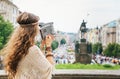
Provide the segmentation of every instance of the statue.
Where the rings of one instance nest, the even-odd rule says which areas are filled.
[[[77,40],[75,43],[75,53],[79,53],[79,42]]]
[[[85,34],[87,29],[86,28],[86,22],[84,22],[84,19],[80,27],[81,35],[81,39],[85,39]]]
[[[75,63],[78,63],[87,64],[91,63],[91,48],[89,44],[89,43],[86,42],[86,38],[85,35],[87,31],[86,26],[86,21],[85,23],[83,19],[83,23],[82,21],[79,31],[80,36],[81,35],[80,39],[76,39],[79,40],[80,40],[80,42],[76,41],[75,46],[75,61],[76,59]]]

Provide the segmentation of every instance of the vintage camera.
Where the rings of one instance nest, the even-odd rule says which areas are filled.
[[[51,23],[39,23],[40,29],[40,34],[42,39],[45,39],[46,35],[50,34],[53,35],[55,34],[53,26],[53,22],[49,22]]]

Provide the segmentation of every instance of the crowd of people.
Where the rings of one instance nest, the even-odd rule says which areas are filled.
[[[120,59],[113,57],[109,57],[99,54],[95,54],[97,55],[93,55],[92,58],[92,63],[105,64],[114,64],[112,65],[119,64],[120,66]]]
[[[71,63],[72,64],[75,60],[74,55],[73,54],[69,55],[65,54],[67,55],[63,54],[63,55],[56,54],[54,55],[54,59],[57,65],[58,64],[66,64]]]

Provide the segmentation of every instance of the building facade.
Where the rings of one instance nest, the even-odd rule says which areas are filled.
[[[17,6],[11,1],[13,0],[0,0],[0,15],[4,17],[3,18],[7,21],[7,20],[11,22],[11,24],[12,22],[15,27],[17,24],[16,19],[19,14],[20,11],[19,11]]]
[[[94,44],[98,42],[100,42],[100,33],[98,28],[93,28],[95,29],[90,29],[87,31],[86,38],[88,42]]]
[[[117,20],[116,25],[117,23],[116,32],[116,43],[120,44],[120,18],[118,19]]]
[[[116,43],[116,26],[117,28],[116,20],[112,21],[102,26],[100,30],[101,32],[101,42],[103,46],[104,47],[105,47],[110,43]]]
[[[57,31],[55,35],[55,41],[56,39],[59,43],[60,46],[60,41],[63,39],[65,39],[67,44],[68,42],[69,44],[69,35],[68,37],[67,33],[61,31]]]

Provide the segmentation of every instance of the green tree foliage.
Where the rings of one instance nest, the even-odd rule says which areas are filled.
[[[108,44],[108,45],[104,51],[102,52],[107,56],[109,56],[120,57],[120,45],[116,43],[112,43]]]
[[[92,51],[93,53],[97,53],[101,54],[103,50],[102,44],[100,43],[96,43],[92,45]]]
[[[5,21],[1,15],[0,17],[0,49],[4,48],[3,47],[7,42],[9,36],[12,32],[13,30],[13,26],[9,21]]]
[[[55,50],[58,46],[59,45],[58,41],[54,40],[52,43],[51,48],[52,46],[52,50]]]
[[[61,44],[66,44],[66,40],[63,38],[62,40],[61,38],[60,44],[63,45]]]

